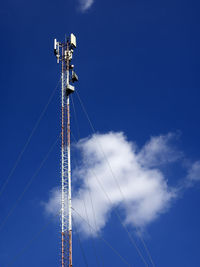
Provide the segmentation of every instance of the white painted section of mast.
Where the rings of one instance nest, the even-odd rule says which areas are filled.
[[[68,131],[68,141],[69,139],[68,145],[68,149],[67,147],[68,151],[68,203],[69,207],[68,205],[69,213],[69,223],[68,228],[69,226],[68,230],[71,231],[72,229],[72,215],[71,211],[72,207],[71,200],[71,160],[70,143],[70,131]],[[68,112],[70,111],[69,108],[69,95],[67,98]],[[68,128],[69,126],[68,130],[70,130],[70,122],[68,122]],[[70,115],[68,115],[68,119],[70,120]]]
[[[70,266],[72,266],[72,211],[71,192],[71,161],[70,138],[70,102],[69,95],[67,95],[67,156],[68,156],[67,160],[68,170],[67,168],[68,174],[68,230],[70,241],[70,252],[69,250],[70,256]],[[69,58],[69,43],[67,43],[67,82],[66,80],[67,86],[69,83],[69,63],[70,65]]]
[[[69,218],[69,222],[68,229],[70,232],[72,229],[72,217],[71,210],[72,206],[71,201],[71,159],[70,142],[70,104],[69,95],[67,95],[67,113],[68,119],[67,124],[68,122],[67,129],[67,137],[68,141],[67,145],[68,165],[68,209],[69,215],[68,213]],[[68,56],[67,63],[67,84],[69,84],[69,58]],[[66,49],[69,50],[69,47]],[[66,54],[70,55],[68,53]]]
[[[69,226],[68,230],[71,231],[72,229],[72,214],[71,209],[72,211],[71,194],[71,160],[70,143],[70,123],[68,120],[68,141],[69,139],[68,146],[68,154],[67,152],[68,156],[68,205],[69,205],[68,207],[69,211],[68,209],[69,215],[69,223],[68,228]],[[69,95],[67,98],[68,112],[70,111],[69,102],[70,102],[69,99]],[[69,113],[68,118],[70,121],[70,115]]]
[[[64,135],[63,130],[63,119],[64,101],[64,80],[63,65],[63,61],[62,63],[62,69],[61,80],[62,84],[61,91],[62,104],[61,102],[62,108],[62,135],[61,152],[61,230],[63,234],[64,232],[64,225],[65,219],[64,221],[65,215],[65,192],[64,187],[65,189],[64,183],[65,185],[64,168],[64,154],[63,135]]]

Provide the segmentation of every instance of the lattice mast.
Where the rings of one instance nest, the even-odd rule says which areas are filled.
[[[70,145],[70,94],[74,92],[75,88],[69,83],[75,83],[73,82],[78,81],[78,77],[74,71],[74,65],[71,64],[72,57],[74,48],[76,48],[76,38],[72,33],[70,38],[66,38],[65,42],[58,42],[54,38],[54,53],[57,58],[57,63],[61,62],[62,67],[61,82],[61,110],[62,114],[61,125],[61,183],[61,243],[61,267],[72,267],[72,216],[71,211],[72,207],[71,200],[71,168]],[[60,48],[61,50],[61,56],[60,53]]]

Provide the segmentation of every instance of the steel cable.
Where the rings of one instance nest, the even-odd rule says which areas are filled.
[[[16,168],[18,165],[25,151],[31,140],[31,139],[39,125],[44,115],[45,114],[48,107],[51,102],[54,95],[57,89],[60,82],[60,78],[56,86],[50,96],[40,115],[33,128],[26,142],[18,156],[8,176],[5,180],[0,190],[0,198],[5,189]]]
[[[98,267],[99,265],[99,261],[97,255],[96,248],[93,237],[92,238],[92,245],[94,252],[94,253],[96,260]],[[86,206],[84,199],[82,200],[84,204],[84,206],[86,217],[89,223],[89,218]],[[90,227],[91,233],[92,236],[92,231]]]
[[[104,238],[98,234],[98,235],[106,245],[112,249],[114,253],[120,257],[120,258],[126,265],[131,266],[127,261],[114,247]],[[86,221],[72,206],[72,210],[86,223],[87,223],[90,228],[95,232],[97,231],[89,224],[90,223]]]
[[[8,219],[14,211],[20,201],[23,197],[25,193],[31,185],[33,181],[48,158],[50,154],[54,148],[58,141],[60,137],[60,134],[59,136],[56,140],[51,146],[45,157],[43,159],[41,163],[26,185],[24,189],[17,199],[7,215],[4,219],[0,225],[0,232],[7,221]]]
[[[140,250],[136,244],[130,233],[127,228],[124,224],[121,217],[117,211],[118,210],[114,209],[114,212],[118,219],[121,225],[124,229],[126,233],[127,233],[129,238],[131,241],[131,242],[135,248],[137,252],[147,267],[148,265],[145,260]],[[91,174],[94,175],[100,187],[107,199],[111,204],[112,206],[113,204],[110,198],[103,187],[102,184],[95,173],[92,171],[91,170]]]
[[[48,226],[52,221],[50,220],[49,219],[48,223],[47,223],[41,228],[40,229],[32,238],[29,242],[27,242],[25,246],[18,252],[16,256],[13,257],[8,265],[5,266],[8,267],[12,266],[12,264],[16,262],[16,261],[30,246],[46,229]],[[54,217],[57,217],[60,213],[61,212],[57,213]]]
[[[87,260],[86,255],[83,248],[80,238],[79,233],[78,233],[76,225],[75,220],[74,221],[72,217],[74,227],[75,231],[76,236],[77,234],[77,239],[80,247],[84,262],[86,266],[89,266]]]
[[[99,260],[96,249],[95,243],[93,237],[91,241],[92,243],[92,247],[94,251],[95,258],[96,258],[97,265],[100,266],[99,264]],[[89,222],[89,218],[86,206],[84,199],[82,199],[83,204],[85,212],[86,217]],[[76,160],[74,157],[75,164],[76,162],[76,168],[78,165]],[[75,139],[75,138],[72,132],[71,133],[73,138]],[[90,228],[90,230],[92,236],[92,231]],[[95,221],[95,225],[96,225],[96,221]],[[94,219],[95,220],[95,217]]]
[[[73,101],[73,96],[71,96],[73,109],[75,121],[77,133],[78,133],[78,139],[80,139],[80,134],[78,122],[77,116],[75,108],[74,99]],[[96,259],[97,265],[98,266],[100,266],[99,259],[98,255],[97,255],[95,243],[93,237],[92,239],[92,244],[94,251]],[[92,208],[92,212],[94,219],[96,229],[97,229],[96,218],[94,210],[93,203],[90,190],[89,191],[90,200]],[[84,199],[83,202],[85,211],[88,221],[89,221],[88,215]],[[71,131],[71,133],[73,138],[76,143],[78,143],[76,138],[75,137]],[[104,266],[103,262],[102,265]]]
[[[123,199],[126,200],[126,199],[116,178],[109,161],[108,160],[103,149],[101,145],[97,140],[96,136],[95,135],[95,130],[93,125],[91,121],[87,111],[83,103],[83,102],[80,97],[79,93],[76,90],[76,93],[78,97],[80,103],[84,113],[85,113],[87,119],[94,134],[94,137],[97,143],[100,148],[105,159],[110,170],[111,174],[114,179],[116,184]],[[148,266],[148,265],[141,252],[134,241],[132,236],[125,225],[124,224],[124,228],[126,231],[132,244],[133,244],[137,251],[140,257],[145,265]],[[152,265],[155,266],[155,265],[152,259],[150,252],[147,247],[143,239],[141,239],[141,236],[139,236],[149,259]],[[137,231],[137,227],[135,227],[136,229]],[[121,218],[120,219],[122,222]]]

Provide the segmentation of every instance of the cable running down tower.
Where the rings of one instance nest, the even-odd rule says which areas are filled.
[[[61,267],[72,267],[72,221],[71,188],[71,170],[70,147],[70,97],[69,99],[70,94],[74,92],[75,88],[71,83],[78,81],[78,77],[74,71],[74,67],[71,63],[74,48],[76,48],[76,38],[74,34],[70,34],[70,38],[68,37],[65,42],[59,42],[54,38],[54,53],[57,59],[57,63],[61,63],[62,67],[61,82],[61,107],[62,114],[61,131],[61,139],[62,137],[61,146]],[[60,48],[61,50],[61,56],[60,53]]]

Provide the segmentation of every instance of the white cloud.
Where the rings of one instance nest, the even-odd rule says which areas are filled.
[[[193,163],[190,168],[188,172],[188,174],[186,178],[186,182],[188,186],[192,186],[196,181],[200,181],[200,161],[197,161]]]
[[[54,188],[50,193],[50,197],[48,202],[42,202],[43,207],[44,205],[45,210],[48,214],[55,215],[59,214],[59,211],[61,203],[60,192],[58,188]]]
[[[177,138],[178,134],[170,133],[166,135],[161,135],[157,137],[151,137],[150,141],[145,144],[145,145],[140,152],[138,156],[139,162],[143,165],[149,167],[155,167],[170,163],[170,162],[174,162],[181,158],[183,155],[183,153],[179,151],[172,145],[173,141]]]
[[[166,178],[159,168],[160,164],[163,164],[180,159],[182,154],[175,149],[170,144],[175,135],[169,134],[165,136],[152,137],[148,143],[139,151],[135,144],[127,141],[123,133],[115,133],[111,132],[106,134],[96,134],[88,138],[79,141],[77,147],[80,151],[82,156],[82,163],[73,173],[73,178],[79,185],[78,189],[74,191],[72,204],[75,210],[95,229],[97,233],[102,230],[108,221],[112,210],[117,207],[123,211],[123,218],[125,223],[135,226],[144,227],[156,219],[161,214],[165,212],[170,205],[172,200],[176,197],[176,189],[169,186]],[[45,205],[46,211],[51,214],[56,214],[59,208],[59,192],[55,190],[51,193],[49,201]],[[75,212],[74,217],[79,226],[80,231],[88,235],[92,235],[91,230]]]
[[[94,0],[79,0],[81,11],[84,12],[90,8],[94,2]]]
[[[187,188],[194,185],[195,181],[200,180],[200,161],[193,163],[188,169],[188,174],[182,179],[180,184],[175,187],[170,187],[167,182],[167,178],[161,170],[163,165],[175,162],[183,163],[184,159],[184,154],[176,149],[172,142],[178,137],[174,134],[162,135],[157,137],[153,137],[140,149],[133,143],[128,141],[122,132],[115,133],[111,132],[106,134],[96,134],[88,138],[80,140],[76,146],[81,155],[81,161],[78,168],[73,171],[73,180],[75,184],[73,194],[72,207],[80,214],[74,213],[74,218],[78,224],[79,230],[87,236],[98,234],[105,226],[109,222],[109,217],[112,211],[118,209],[123,215],[123,219],[126,224],[142,228],[146,226],[157,218],[169,208],[172,201],[174,199]],[[58,214],[60,207],[60,190],[54,189],[51,193],[48,201],[44,204],[46,212],[54,215]],[[84,220],[89,222],[89,223],[95,231],[91,231],[91,229]]]

